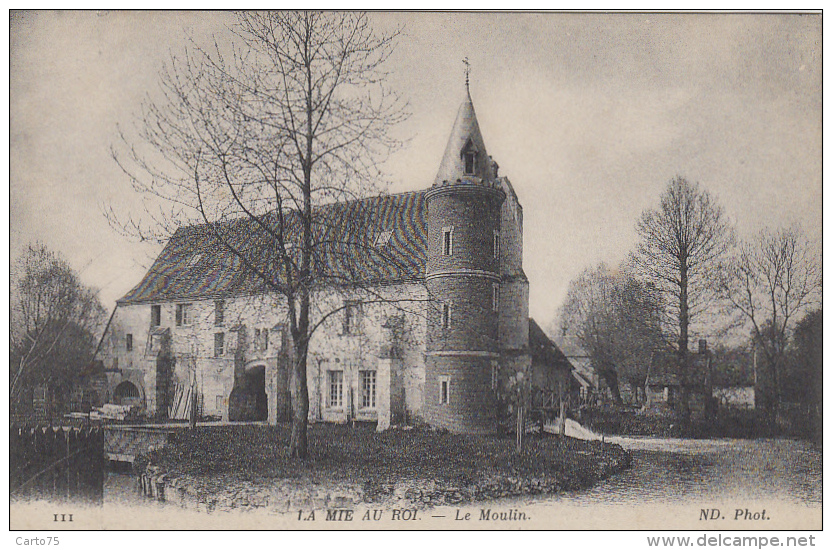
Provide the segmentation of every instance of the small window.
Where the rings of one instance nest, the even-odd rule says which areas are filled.
[[[129,351],[128,352],[133,350],[133,335],[131,334],[126,334],[126,351]]]
[[[500,253],[500,232],[497,230],[495,230],[493,236],[493,255],[495,259],[499,259]]]
[[[224,402],[224,397],[221,395],[216,395],[216,407],[215,407],[217,411],[222,411],[224,407],[223,408]]]
[[[254,350],[257,351],[260,349],[260,343],[261,333],[260,329],[255,328],[257,329],[254,329],[254,340],[253,344],[254,346]]]
[[[151,327],[157,327],[161,325],[161,305],[151,305]]]
[[[150,351],[153,353],[157,353],[161,351],[161,346],[162,336],[158,334],[151,335],[150,344]]]
[[[214,334],[214,357],[220,357],[224,355],[225,349],[225,342],[224,333],[220,332]]]
[[[375,247],[380,247],[388,244],[392,235],[392,230],[385,230],[378,233],[375,242]]]
[[[453,254],[453,227],[443,227],[443,241],[442,245],[443,255],[449,256]]]
[[[451,324],[451,303],[442,303],[442,329],[449,329]]]
[[[491,361],[491,387],[495,392],[498,388],[499,382],[499,365],[497,361]]]
[[[450,400],[450,376],[439,376],[439,388],[440,392],[439,399],[439,404],[444,405],[449,404]]]
[[[475,175],[476,155],[476,151],[468,151],[464,153],[464,175]]]
[[[343,407],[343,371],[339,370],[331,370],[327,371],[328,375],[328,382],[329,390],[327,403],[329,407]]]
[[[361,371],[360,373],[362,392],[362,399],[361,404],[362,408],[376,408],[376,371]]]
[[[215,326],[222,326],[224,322],[224,308],[225,304],[224,300],[215,300],[215,307],[214,316]]]
[[[492,308],[495,312],[499,311],[499,283],[493,283],[492,288]]]
[[[177,304],[176,309],[176,326],[190,325],[192,321],[191,316],[191,310],[192,304],[188,303],[184,304]]]
[[[261,348],[263,351],[268,350],[269,346],[269,330],[268,328],[264,328],[261,332],[261,338],[262,346]]]
[[[344,306],[343,327],[343,334],[356,334],[359,328],[360,320],[361,303],[358,301],[346,301]]]
[[[200,261],[202,257],[202,253],[195,253],[191,258],[188,263],[188,267],[193,267]]]

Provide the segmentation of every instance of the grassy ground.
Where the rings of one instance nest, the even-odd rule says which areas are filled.
[[[591,486],[599,480],[628,467],[630,457],[620,446],[568,439],[562,441],[550,436],[540,439],[530,435],[523,455],[516,455],[513,438],[456,435],[422,429],[375,432],[372,426],[318,424],[308,427],[309,459],[303,460],[288,457],[290,426],[222,426],[202,427],[177,433],[164,449],[154,452],[150,458],[152,464],[172,477],[207,478],[226,478],[230,474],[236,479],[262,484],[294,480],[313,483],[347,482],[363,486],[363,499],[370,502],[390,495],[403,484],[410,484],[410,500],[468,501],[513,494],[548,493]]]

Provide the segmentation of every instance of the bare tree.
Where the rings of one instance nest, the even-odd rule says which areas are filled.
[[[575,334],[590,357],[593,367],[606,382],[616,403],[621,404],[620,382],[623,378],[637,388],[643,387],[652,353],[663,347],[661,328],[659,324],[659,306],[655,292],[626,272],[608,270],[607,265],[601,264],[593,269],[588,269],[570,283],[566,300],[559,313],[561,328]]]
[[[658,208],[644,211],[637,224],[637,231],[641,239],[631,258],[632,263],[641,278],[651,283],[661,295],[665,308],[663,323],[666,331],[675,341],[682,381],[680,401],[684,421],[690,418],[688,390],[686,380],[690,368],[688,346],[691,325],[717,303],[713,274],[733,243],[733,230],[723,210],[707,191],[677,175],[668,185],[661,197]]]
[[[768,407],[768,411],[775,414],[781,398],[782,380],[788,339],[802,312],[820,304],[822,285],[822,274],[819,257],[801,229],[794,227],[773,231],[765,228],[753,238],[740,243],[736,253],[724,267],[719,287],[720,293],[751,326],[752,335],[758,350],[762,351],[771,371],[773,395]]]
[[[309,405],[306,368],[309,341],[313,333],[336,309],[322,314],[317,320],[311,316],[313,290],[328,286],[353,284],[360,279],[349,260],[367,242],[344,241],[343,210],[326,206],[381,190],[380,164],[399,143],[388,133],[392,125],[407,116],[400,99],[385,86],[384,64],[392,51],[396,34],[375,34],[365,13],[303,12],[247,12],[238,14],[230,45],[216,41],[210,50],[192,43],[182,58],[173,58],[161,75],[163,99],[146,101],[138,128],[138,140],[124,137],[122,150],[114,150],[114,158],[130,177],[136,191],[145,197],[151,223],[130,220],[116,224],[135,234],[148,237],[159,227],[168,235],[179,226],[201,223],[201,238],[209,238],[238,259],[242,267],[264,284],[263,288],[285,296],[294,357],[290,387],[293,417],[290,455],[304,458],[307,454],[306,428]]]
[[[19,398],[23,388],[35,385],[56,383],[65,386],[78,376],[92,359],[95,348],[95,338],[104,315],[104,309],[98,300],[96,291],[84,286],[67,262],[41,244],[30,245],[12,268],[12,291],[10,329],[10,398],[12,402]]]

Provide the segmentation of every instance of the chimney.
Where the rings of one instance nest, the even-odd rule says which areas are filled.
[[[699,339],[698,343],[699,349],[699,354],[703,354],[707,353],[707,343],[706,339]]]

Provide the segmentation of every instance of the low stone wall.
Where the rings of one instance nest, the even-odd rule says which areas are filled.
[[[484,476],[458,483],[421,479],[402,480],[392,484],[362,483],[334,480],[312,483],[303,480],[281,479],[244,479],[234,474],[171,477],[156,466],[148,464],[139,471],[137,481],[139,491],[151,498],[188,509],[211,511],[247,510],[262,509],[269,511],[285,512],[308,509],[348,508],[371,503],[377,507],[424,507],[451,505],[529,495],[548,495],[570,490],[589,488],[598,482],[630,467],[630,456],[620,445],[599,443],[601,450],[591,465],[568,477],[558,472],[543,476],[531,477]]]

